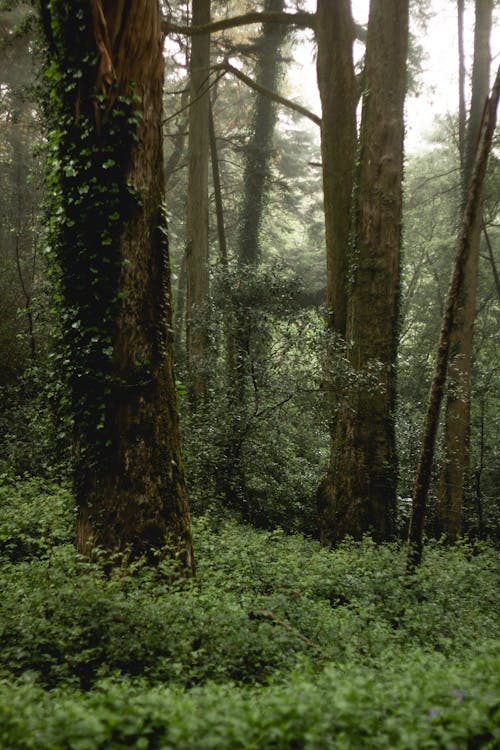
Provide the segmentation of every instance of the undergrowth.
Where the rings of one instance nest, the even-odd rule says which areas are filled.
[[[103,748],[228,748],[492,748],[500,746],[500,692],[498,554],[492,547],[463,543],[451,549],[438,544],[427,545],[423,566],[411,581],[405,574],[405,549],[399,546],[347,541],[332,552],[301,536],[259,531],[227,519],[203,517],[193,523],[198,576],[192,582],[177,578],[167,566],[154,570],[138,563],[109,573],[99,557],[90,562],[78,556],[71,542],[73,515],[68,491],[34,481],[9,482],[4,478],[0,497],[0,747],[87,750]]]

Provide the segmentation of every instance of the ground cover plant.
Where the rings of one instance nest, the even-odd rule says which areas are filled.
[[[201,517],[193,523],[198,573],[193,580],[178,577],[172,560],[153,570],[140,563],[110,570],[98,555],[91,562],[78,556],[71,541],[72,512],[69,491],[35,481],[4,481],[0,493],[0,747],[81,750],[100,748],[344,748],[495,748],[500,741],[500,659],[498,655],[498,554],[491,546],[464,543],[450,550],[437,543],[428,546],[422,567],[410,581],[405,574],[405,550],[400,546],[348,541],[330,552],[304,536],[252,529],[226,517]]]

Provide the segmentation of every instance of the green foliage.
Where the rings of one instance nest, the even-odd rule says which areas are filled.
[[[31,479],[21,482],[9,479],[6,475],[0,475],[0,553],[3,561],[9,560],[13,562],[46,556],[56,545],[72,542],[74,514],[71,499],[67,491],[53,483]]]
[[[297,277],[286,271],[281,263],[274,262],[269,268],[233,268],[213,274],[213,305],[199,312],[204,320],[209,320],[211,349],[206,359],[200,366],[209,385],[209,397],[204,404],[193,404],[186,398],[181,403],[186,464],[191,506],[197,512],[204,512],[216,499],[259,527],[271,528],[279,524],[287,530],[315,531],[314,494],[325,460],[328,439],[326,425],[321,410],[323,395],[320,386],[322,375],[320,362],[323,344],[323,321],[316,311],[301,308],[297,303],[303,288]],[[180,366],[177,370],[181,378],[188,376]]]
[[[0,472],[12,477],[31,476],[50,478],[59,478],[67,473],[69,461],[69,431],[70,427],[67,417],[67,392],[57,372],[53,370],[54,358],[49,355],[48,359],[42,358],[40,362],[34,362],[17,381],[9,386],[0,387]]]
[[[177,578],[168,563],[153,570],[140,562],[110,572],[98,554],[92,562],[79,557],[69,543],[73,519],[68,492],[47,484],[3,481],[1,488],[0,565],[0,745],[11,750],[142,748],[208,749],[267,748],[450,748],[496,747],[500,738],[498,554],[490,547],[463,544],[451,550],[437,544],[428,547],[422,567],[410,581],[405,574],[405,550],[395,545],[375,545],[368,539],[358,544],[349,540],[331,552],[306,538],[281,531],[263,532],[218,517],[198,519],[194,525],[198,577],[193,582]]]
[[[11,750],[118,750],[122,748],[177,750],[285,750],[292,747],[315,750],[329,746],[346,750],[397,748],[407,750],[418,748],[498,748],[500,714],[498,674],[500,662],[491,650],[485,649],[466,665],[449,664],[443,658],[421,652],[418,658],[389,659],[383,673],[372,666],[341,667],[329,666],[317,677],[295,672],[288,685],[274,684],[259,690],[225,685],[209,685],[186,693],[164,686],[149,689],[129,682],[104,681],[90,694],[83,696],[71,691],[46,694],[30,682],[16,685],[0,682],[0,742]]]

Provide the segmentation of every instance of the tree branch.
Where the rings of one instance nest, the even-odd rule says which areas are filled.
[[[320,645],[314,642],[309,639],[288,623],[278,618],[269,610],[258,610],[249,613],[249,619],[266,619],[282,627],[292,633],[309,646],[314,649],[321,649]]]
[[[315,123],[316,125],[321,126],[321,118],[306,108],[290,100],[285,98],[262,86],[233,66],[229,62],[225,62],[218,65],[214,66],[213,70],[221,70],[230,73],[254,90],[280,104],[306,117]]]
[[[316,20],[315,14],[304,12],[291,13],[281,12],[252,12],[240,15],[211,22],[212,23],[196,26],[188,26],[174,23],[167,18],[162,21],[162,29],[164,33],[177,33],[189,36],[212,33],[246,25],[266,23],[274,23],[294,25],[303,28],[315,28]]]
[[[287,12],[263,12],[256,11],[215,21],[208,24],[193,26],[176,23],[165,17],[162,22],[162,29],[165,34],[176,33],[187,36],[191,36],[217,32],[247,25],[267,23],[287,24],[309,29],[316,30],[316,13],[302,12],[291,13]],[[366,42],[367,30],[365,26],[355,23],[356,38],[362,42]]]
[[[491,266],[496,289],[499,299],[500,297],[500,280],[498,272],[495,261],[493,250],[488,232],[485,224],[483,223],[482,227],[484,238],[485,238],[488,250],[488,256]]]

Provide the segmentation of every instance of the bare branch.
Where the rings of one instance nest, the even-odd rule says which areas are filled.
[[[213,70],[222,70],[233,75],[254,90],[263,95],[268,97],[274,101],[306,117],[315,123],[316,125],[321,126],[321,118],[306,108],[290,100],[285,98],[255,82],[255,81],[227,62],[214,66]]]
[[[500,299],[500,279],[498,271],[496,265],[494,256],[493,249],[491,242],[485,223],[483,221],[482,229],[484,237],[485,238],[488,250],[488,258],[491,265],[494,280],[497,293]]]
[[[188,26],[174,23],[168,19],[164,19],[162,23],[162,29],[165,34],[177,33],[189,36],[212,33],[246,25],[266,23],[274,23],[294,25],[303,28],[315,28],[316,18],[315,14],[304,12],[293,13],[277,12],[251,12],[246,14],[223,19],[206,24],[197,26]]]
[[[287,622],[276,617],[272,611],[263,609],[265,610],[259,610],[249,613],[249,619],[263,619],[268,620],[275,624],[280,626],[292,633],[309,646],[314,649],[321,649],[320,645],[312,641]]]

